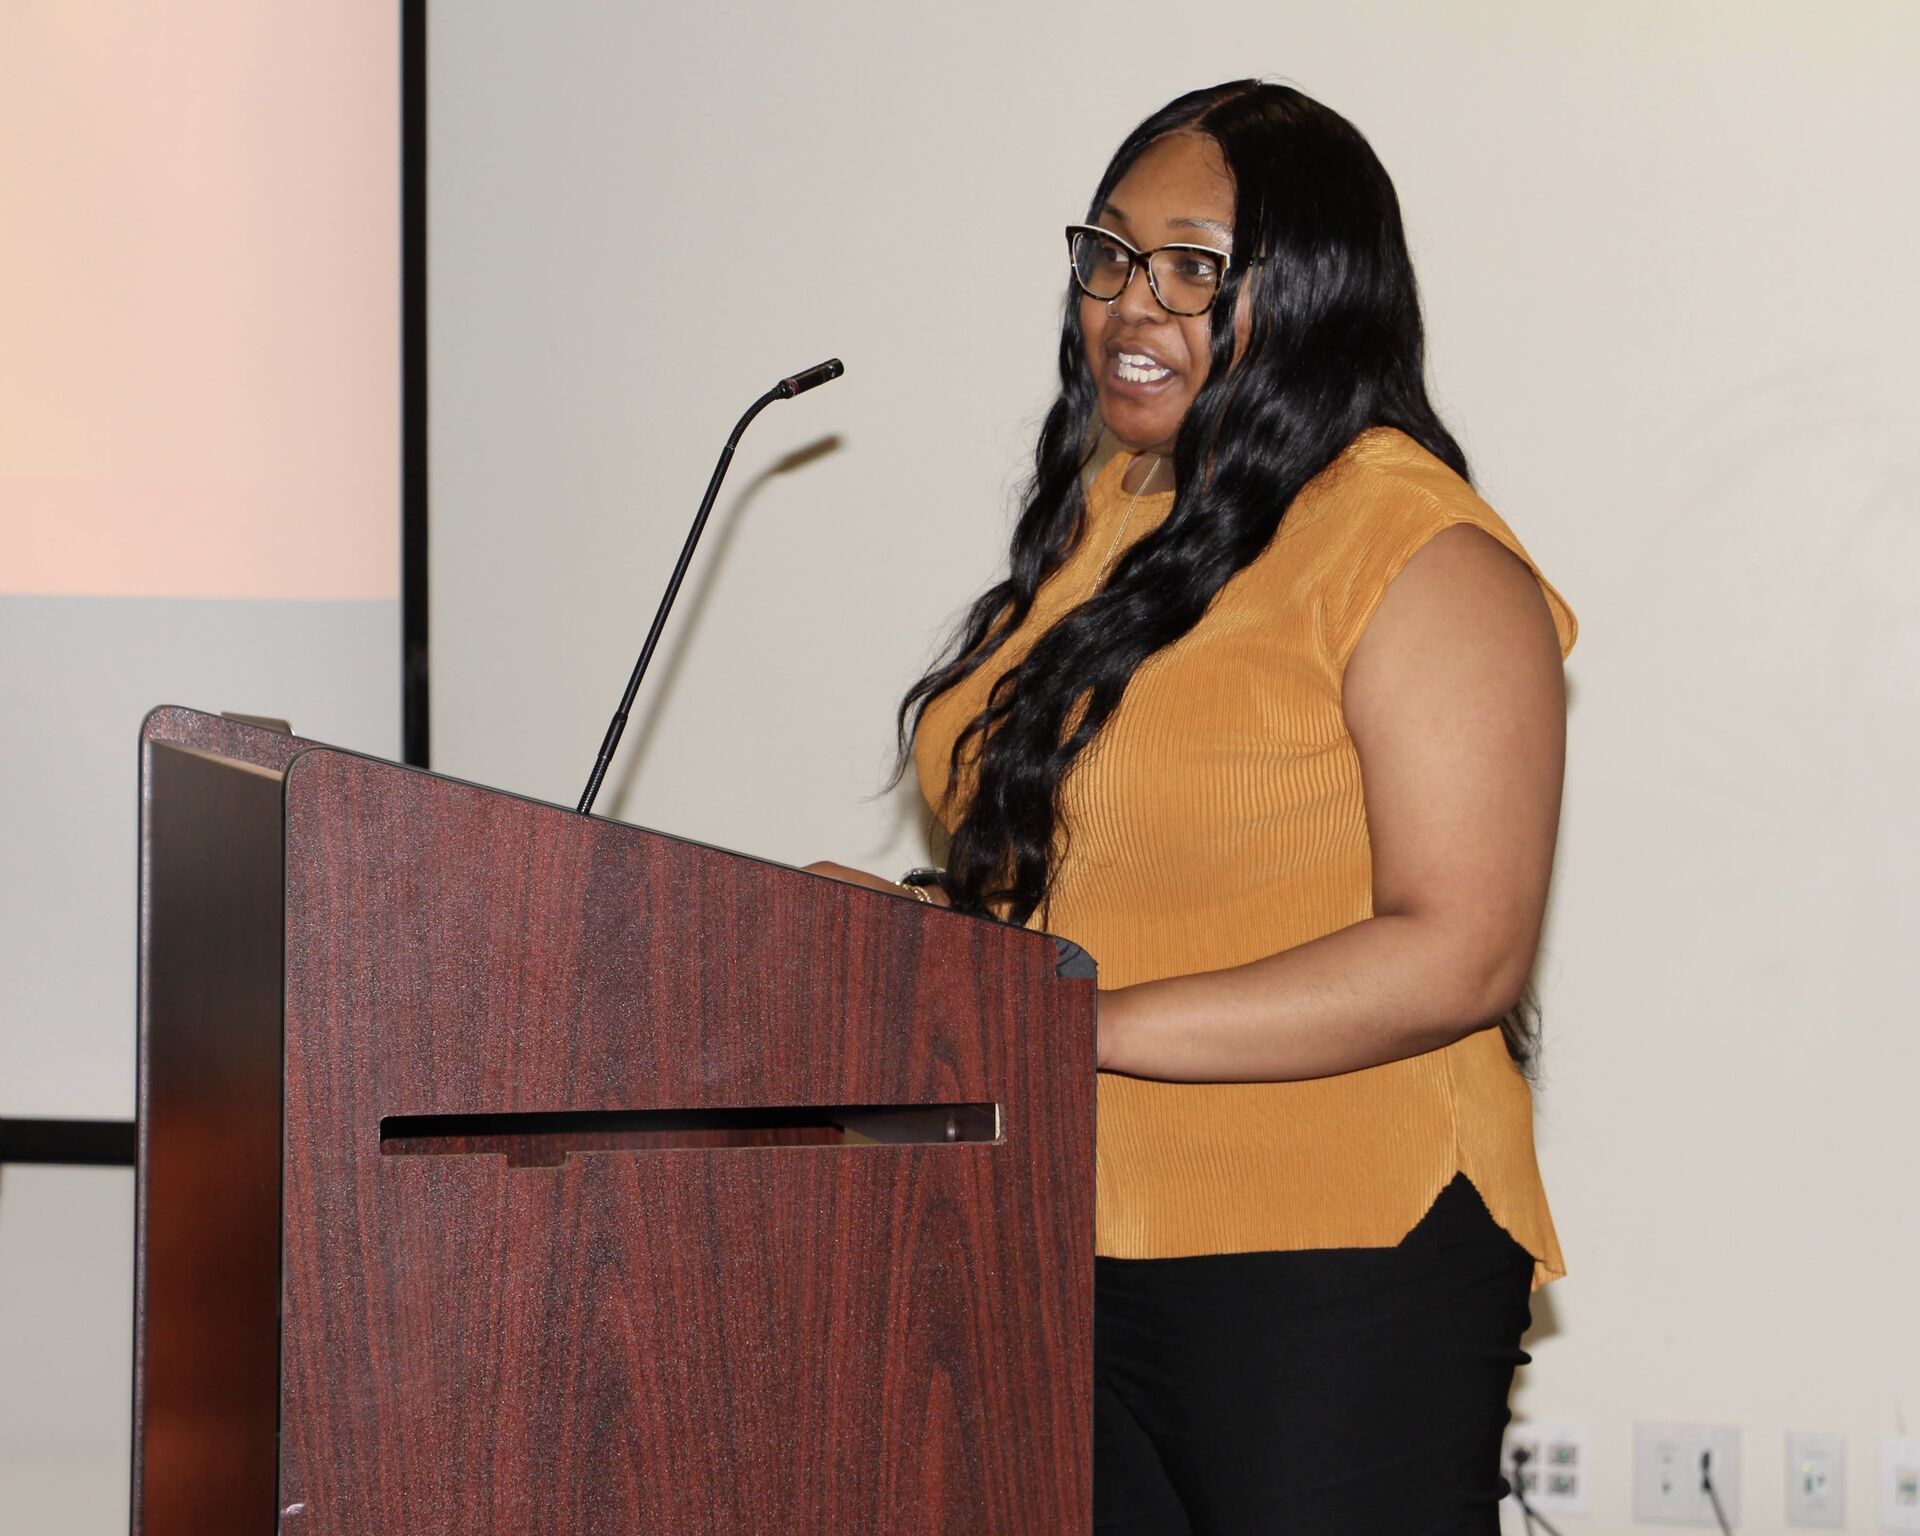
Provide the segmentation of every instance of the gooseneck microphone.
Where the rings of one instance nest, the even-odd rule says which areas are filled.
[[[836,357],[784,379],[753,402],[736,423],[721,453],[689,533],[616,712],[612,717],[577,810],[589,815],[623,733],[632,706],[735,451],[748,425],[769,403],[793,397],[842,376],[845,367]]]
[[[842,376],[845,366],[835,357],[783,380],[775,388],[773,393],[785,400]],[[759,407],[757,403],[743,421],[750,420]]]

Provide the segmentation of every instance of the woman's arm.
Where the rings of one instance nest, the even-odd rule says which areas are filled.
[[[1372,853],[1373,917],[1254,963],[1104,992],[1100,1001],[1099,1058],[1102,1068],[1143,1077],[1187,1081],[1266,1081],[1321,1077],[1392,1061],[1444,1046],[1500,1017],[1517,998],[1533,966],[1557,832],[1564,755],[1565,699],[1560,650],[1547,604],[1526,564],[1477,527],[1459,525],[1433,536],[1390,584],[1345,669],[1342,708],[1360,760]]]

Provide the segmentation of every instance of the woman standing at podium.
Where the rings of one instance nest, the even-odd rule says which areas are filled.
[[[1069,239],[1072,285],[1061,342],[1061,391],[1044,424],[1006,575],[973,604],[946,658],[910,689],[900,712],[923,789],[952,836],[938,899],[1074,939],[1100,963],[1096,1301],[1095,1529],[1138,1536],[1495,1532],[1500,1440],[1531,1287],[1562,1271],[1534,1159],[1523,995],[1538,939],[1555,845],[1564,741],[1563,661],[1576,621],[1506,524],[1471,488],[1463,455],[1427,399],[1416,287],[1390,179],[1353,126],[1292,88],[1241,81],[1180,97],[1123,142]]]

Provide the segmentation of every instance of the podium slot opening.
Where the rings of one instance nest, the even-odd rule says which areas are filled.
[[[697,1149],[979,1144],[1003,1141],[1000,1105],[994,1103],[875,1106],[802,1106],[688,1110],[584,1111],[397,1116],[380,1120],[380,1149],[383,1156],[504,1155],[510,1167],[553,1167],[574,1153],[645,1152]]]

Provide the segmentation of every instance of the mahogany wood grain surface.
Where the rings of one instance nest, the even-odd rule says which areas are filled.
[[[1051,940],[720,851],[332,751],[313,750],[288,769],[280,1530],[289,1533],[948,1533],[1054,1536],[1090,1529],[1093,983],[1059,976]],[[506,1155],[382,1155],[381,1121],[395,1117],[919,1104],[1000,1106],[997,1141],[573,1149],[550,1166],[510,1166]]]

